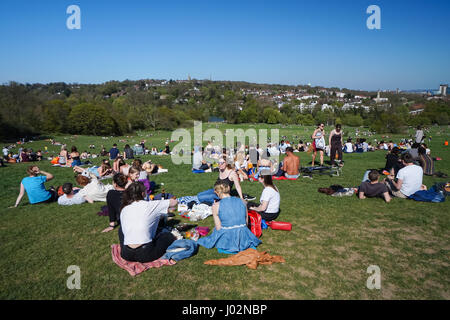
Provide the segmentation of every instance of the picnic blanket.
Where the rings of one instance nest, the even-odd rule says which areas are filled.
[[[121,254],[121,249],[119,244],[112,244],[111,247],[112,260],[121,268],[127,271],[133,277],[145,271],[150,268],[158,268],[166,265],[170,266],[176,264],[176,262],[170,262],[170,260],[160,258],[154,261],[146,263],[134,262],[127,261],[121,257],[120,252]]]
[[[297,178],[288,178],[284,176],[278,176],[280,177],[275,176],[271,177],[274,179],[272,180],[297,180]]]
[[[242,251],[237,254],[227,258],[212,260],[205,261],[204,264],[211,265],[230,266],[245,265],[251,269],[257,269],[258,264],[265,265],[275,263],[284,263],[285,259],[281,256],[272,256],[265,251],[260,252],[255,249],[249,248],[243,251]]]

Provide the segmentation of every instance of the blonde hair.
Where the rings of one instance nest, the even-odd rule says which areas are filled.
[[[152,170],[151,169],[152,165],[148,162],[146,162],[142,165],[142,169],[143,169],[148,172]]]
[[[242,152],[238,152],[235,157],[235,161],[236,161],[240,164],[238,165],[243,165],[245,158],[243,153]]]
[[[230,194],[230,186],[227,184],[221,181],[219,181],[215,184],[214,189],[214,190],[219,197],[220,197],[225,194]]]

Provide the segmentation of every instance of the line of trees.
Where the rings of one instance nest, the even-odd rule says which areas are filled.
[[[408,106],[394,96],[390,99],[391,107],[374,107],[369,111],[359,108],[343,111],[342,107],[343,103],[321,95],[317,105],[311,110],[300,111],[293,102],[287,102],[279,109],[271,99],[243,95],[240,90],[249,89],[269,90],[275,93],[299,87],[251,84],[243,82],[222,82],[202,81],[178,82],[170,81],[165,85],[150,85],[145,81],[112,81],[97,85],[85,85],[58,83],[42,84],[21,84],[14,82],[0,86],[0,139],[16,138],[31,135],[57,133],[102,135],[121,135],[140,129],[156,130],[190,126],[193,120],[207,121],[211,116],[224,118],[228,123],[256,123],[313,125],[321,121],[329,125],[340,123],[349,126],[366,126],[378,132],[398,132],[408,125],[450,124],[450,106],[448,101],[429,102],[424,100],[425,111],[415,116],[410,116]],[[335,107],[322,111],[321,109],[322,103],[330,103]],[[315,89],[307,87],[308,93],[316,93]]]

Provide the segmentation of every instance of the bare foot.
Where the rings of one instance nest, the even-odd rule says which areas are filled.
[[[108,227],[101,232],[104,233],[112,231],[114,228],[115,227],[110,226]]]

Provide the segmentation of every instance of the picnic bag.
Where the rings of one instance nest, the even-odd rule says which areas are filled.
[[[252,233],[257,237],[261,237],[262,233],[261,223],[262,221],[261,215],[255,211],[251,210],[248,211],[249,223],[249,227]]]

